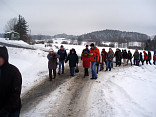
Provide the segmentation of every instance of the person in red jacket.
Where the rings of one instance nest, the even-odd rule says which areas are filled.
[[[90,53],[91,67],[92,74],[92,78],[90,79],[97,79],[98,75],[97,77],[96,67],[97,63],[99,60],[100,53],[98,48],[96,47],[95,47],[94,43],[91,43],[90,48],[91,46]]]
[[[84,77],[86,76],[90,76],[89,75],[88,69],[90,68],[90,55],[89,57],[90,50],[88,49],[88,45],[86,45],[86,47],[82,52],[81,56],[83,63],[84,73]]]
[[[143,50],[144,56],[144,62],[145,60],[147,65],[148,63],[148,56],[146,52],[144,51]]]
[[[101,54],[101,59],[100,64],[101,62],[100,70],[101,72],[104,68],[104,62],[106,65],[106,59],[107,53],[103,47]]]

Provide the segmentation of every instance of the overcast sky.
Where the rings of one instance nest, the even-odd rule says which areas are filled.
[[[19,14],[23,16],[28,23],[28,24],[32,34],[47,34],[52,35],[62,33],[72,34],[77,35],[94,31],[108,29],[112,29],[124,31],[128,31],[139,32],[147,34],[151,36],[156,34],[156,0],[0,0],[0,32],[4,32],[4,27],[8,20],[15,17],[18,17]]]

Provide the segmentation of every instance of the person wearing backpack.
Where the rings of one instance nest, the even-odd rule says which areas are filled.
[[[63,45],[62,44],[60,48],[57,53],[59,56],[60,54],[59,63],[58,75],[60,75],[61,71],[61,65],[62,67],[62,74],[64,74],[64,63],[67,56],[67,54],[66,50],[65,50]]]
[[[73,78],[75,72],[75,68],[77,65],[79,61],[78,62],[78,57],[76,53],[75,49],[71,49],[70,52],[67,57],[65,61],[66,64],[69,60],[70,74]]]

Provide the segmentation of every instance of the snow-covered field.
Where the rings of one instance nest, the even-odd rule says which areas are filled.
[[[91,89],[92,91],[90,94],[90,99],[88,105],[89,110],[87,114],[88,114],[87,117],[106,117],[103,115],[107,115],[107,117],[156,117],[156,110],[155,112],[156,104],[156,96],[155,92],[156,88],[156,66],[152,65],[142,65],[144,66],[137,67],[135,66],[127,68],[123,68],[115,70],[112,72],[100,73],[98,79]]]
[[[49,74],[48,73],[48,69],[47,67],[48,65],[47,54],[49,54],[40,50],[33,50],[17,48],[8,47],[9,57],[9,61],[12,65],[13,64],[18,67],[21,72],[23,81],[22,86],[22,93],[29,90],[32,87],[38,83],[42,80],[45,79],[45,75]]]

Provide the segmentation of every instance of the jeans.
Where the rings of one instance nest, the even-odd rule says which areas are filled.
[[[113,60],[111,63],[111,68],[113,68]]]
[[[106,72],[107,70],[108,72],[108,67],[110,72],[111,71],[111,67],[112,61],[111,60],[107,60]]]
[[[71,76],[74,76],[74,73],[75,67],[70,67],[70,72]]]
[[[99,70],[99,65],[100,64],[96,65],[97,71],[97,75]]]
[[[61,66],[62,64],[62,73],[64,73],[64,60],[60,61],[62,60],[59,60],[59,69],[58,73],[60,73],[61,71]]]
[[[91,68],[92,74],[92,78],[97,78],[96,66],[96,62],[91,62]]]
[[[139,60],[138,59],[134,59],[134,65],[139,66]]]

